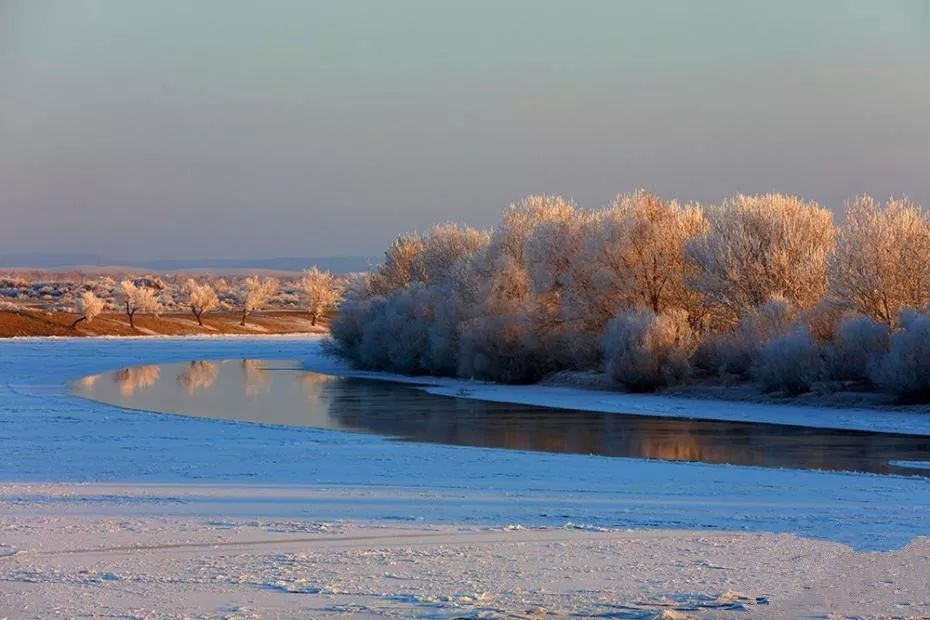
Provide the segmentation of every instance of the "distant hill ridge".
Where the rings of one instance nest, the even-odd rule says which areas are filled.
[[[67,269],[85,267],[109,267],[116,266],[164,272],[189,269],[204,270],[215,269],[225,271],[240,269],[251,269],[275,271],[300,271],[314,265],[324,270],[339,274],[364,271],[381,262],[377,257],[352,256],[344,257],[281,257],[258,259],[239,259],[229,258],[207,259],[172,259],[128,260],[114,259],[91,254],[67,253],[0,253],[0,269],[7,268]]]

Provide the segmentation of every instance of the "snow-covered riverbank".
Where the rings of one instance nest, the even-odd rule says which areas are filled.
[[[930,612],[926,586],[930,541],[923,538],[890,553],[861,553],[841,544],[786,535],[678,530],[595,530],[570,526],[557,528],[473,527],[331,521],[316,519],[312,508],[301,518],[230,516],[238,503],[269,508],[277,503],[317,505],[351,502],[359,490],[207,485],[0,485],[0,614],[16,617],[316,617],[332,615],[416,617],[528,617],[604,616],[627,618],[741,618],[923,616]]]

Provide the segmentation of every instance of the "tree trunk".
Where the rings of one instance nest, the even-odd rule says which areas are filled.
[[[72,323],[71,328],[72,330],[76,329],[76,326],[82,321],[86,320],[86,316],[82,316],[78,318]]]
[[[131,312],[127,310],[126,314],[127,314],[129,320],[130,326],[132,329],[136,329],[134,325],[134,318],[135,310],[131,311]]]
[[[202,313],[202,312],[198,313],[197,311],[193,310],[192,311],[196,318],[199,325],[199,326],[203,327],[203,324],[201,319]]]
[[[246,322],[247,312],[244,310],[243,309],[242,318],[240,324],[240,326],[246,326]]]
[[[317,314],[315,313],[311,313],[311,326],[316,326],[317,322]]]

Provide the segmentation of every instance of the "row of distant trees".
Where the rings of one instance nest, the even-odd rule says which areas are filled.
[[[328,272],[313,267],[305,271],[296,286],[302,294],[305,307],[310,315],[312,326],[327,312],[335,307],[343,289],[341,280]],[[158,316],[163,308],[159,296],[162,291],[146,279],[127,279],[120,282],[116,304],[127,317],[130,325],[134,330],[136,314],[151,314]],[[241,314],[240,325],[245,326],[250,315],[266,306],[277,292],[280,284],[276,278],[250,276],[241,281],[237,297]],[[220,305],[220,298],[214,285],[207,281],[201,281],[191,278],[184,283],[182,289],[184,301],[200,326],[204,325],[203,316],[218,309]],[[79,315],[72,325],[72,329],[82,322],[91,322],[105,310],[107,304],[92,291],[84,291],[78,299],[76,311]]]
[[[387,250],[384,264],[371,274],[352,281],[331,330],[336,351],[361,367],[417,374],[455,375],[511,382],[533,382],[555,371],[599,369],[633,390],[649,390],[698,378],[753,379],[772,391],[802,392],[816,385],[832,388],[875,387],[912,399],[930,395],[930,219],[919,206],[903,198],[881,204],[866,195],[849,201],[841,225],[837,226],[830,211],[813,202],[781,194],[735,196],[718,205],[681,204],[641,191],[619,196],[604,210],[585,210],[559,196],[530,196],[506,209],[498,226],[489,232],[448,223],[423,234],[400,235]]]

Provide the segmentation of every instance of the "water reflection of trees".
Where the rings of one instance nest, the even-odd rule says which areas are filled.
[[[136,391],[149,388],[156,384],[159,380],[161,367],[157,365],[146,365],[126,368],[113,372],[113,381],[118,385],[121,395],[125,397],[132,396]]]
[[[762,466],[819,469],[866,469],[870,471],[887,471],[887,459],[895,453],[927,454],[930,445],[905,438],[877,438],[855,433],[832,433],[817,429],[680,419],[666,419],[558,410],[431,396],[413,388],[385,383],[349,380],[323,384],[322,396],[329,402],[329,416],[339,427],[418,441],[511,449]]]
[[[333,381],[338,379],[333,376],[310,372],[305,372],[300,375],[300,385],[308,405],[311,410],[319,410],[323,408],[329,409],[327,386]]]
[[[102,375],[97,374],[86,376],[80,379],[76,382],[76,386],[80,392],[84,393],[88,393],[96,384]]]
[[[243,375],[243,392],[247,397],[252,398],[269,391],[272,379],[270,373],[264,368],[262,360],[244,359],[241,363]]]
[[[214,362],[199,360],[201,361],[193,361],[178,375],[177,380],[178,384],[185,388],[188,394],[194,394],[200,391],[205,391],[210,389],[216,380],[219,372],[219,366]]]

